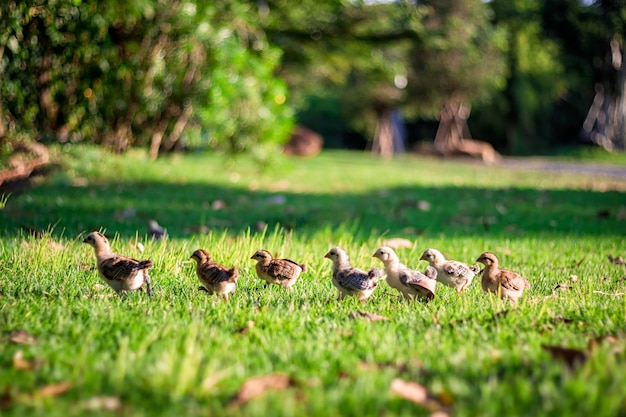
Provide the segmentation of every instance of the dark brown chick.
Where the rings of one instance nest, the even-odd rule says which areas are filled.
[[[272,283],[288,289],[291,291],[300,274],[307,271],[307,266],[288,259],[274,259],[269,251],[262,249],[256,252],[251,258],[257,261],[256,268],[256,272],[258,277],[266,282],[265,287]]]
[[[228,294],[234,292],[236,288],[238,277],[238,271],[236,267],[228,268],[217,263],[212,260],[210,255],[205,249],[197,249],[190,258],[196,260],[196,274],[199,280],[204,285],[199,288],[206,291],[210,294],[220,294],[227,302],[229,298]]]
[[[508,299],[514,305],[522,295],[525,288],[530,288],[530,283],[524,278],[514,271],[504,269],[500,269],[498,259],[495,254],[488,252],[483,252],[476,261],[485,265],[482,275],[481,282],[482,289],[486,292],[497,294],[499,297]]]

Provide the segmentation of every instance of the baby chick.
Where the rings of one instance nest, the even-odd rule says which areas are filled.
[[[216,293],[221,295],[228,302],[228,294],[235,291],[238,278],[238,271],[236,267],[230,269],[215,262],[211,258],[209,253],[203,249],[197,249],[190,258],[196,260],[196,274],[199,280],[204,285],[199,288],[206,291],[210,294]]]
[[[393,249],[386,246],[382,246],[376,250],[373,256],[379,259],[383,262],[385,270],[387,283],[393,288],[399,291],[409,303],[415,298],[425,298],[429,300],[433,299],[435,294],[436,280],[437,273],[435,269],[429,266],[424,273],[409,268],[400,262],[399,258]]]
[[[153,262],[149,260],[143,260],[139,261],[132,258],[116,254],[111,249],[107,238],[99,232],[92,232],[82,241],[94,247],[97,261],[97,268],[102,279],[112,288],[118,293],[122,291],[130,291],[141,289],[145,281],[146,285],[146,292],[148,296],[151,296],[150,278],[148,274],[148,269],[153,267]]]
[[[269,251],[262,249],[256,252],[251,258],[257,261],[256,268],[256,272],[258,277],[266,282],[265,287],[272,283],[291,290],[301,273],[307,272],[307,266],[288,259],[274,259]]]
[[[524,289],[530,287],[530,283],[524,278],[514,271],[504,269],[500,269],[498,259],[495,254],[488,252],[483,252],[476,261],[485,265],[481,280],[482,289],[486,292],[494,293],[509,300],[511,304],[515,304],[523,294]]]
[[[342,248],[334,247],[323,256],[330,259],[333,263],[332,282],[339,292],[337,300],[341,300],[346,296],[356,296],[360,301],[364,302],[370,297],[377,286],[383,272],[376,268],[372,268],[367,272],[351,266],[348,255]]]
[[[420,259],[428,261],[431,267],[435,269],[437,273],[437,280],[443,284],[453,288],[459,293],[462,293],[471,283],[474,277],[480,270],[477,265],[470,266],[461,262],[452,260],[446,260],[440,251],[431,248],[424,251]]]

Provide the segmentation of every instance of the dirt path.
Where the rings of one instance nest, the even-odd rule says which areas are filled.
[[[554,161],[531,158],[520,158],[508,157],[502,159],[499,165],[506,168],[517,169],[530,169],[544,171],[566,173],[576,173],[598,177],[606,177],[617,178],[622,180],[626,180],[626,166],[610,165],[595,164],[575,162],[570,162]]]

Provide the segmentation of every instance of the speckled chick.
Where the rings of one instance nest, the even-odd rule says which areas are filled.
[[[238,269],[235,267],[230,268],[223,266],[212,260],[210,255],[205,249],[197,249],[190,257],[196,261],[196,274],[202,285],[200,289],[212,294],[220,294],[227,302],[229,298],[229,294],[235,291],[237,284],[238,276]]]
[[[307,270],[307,266],[288,259],[274,259],[269,251],[262,249],[256,252],[251,258],[257,261],[256,268],[256,272],[258,277],[266,282],[266,287],[270,284],[275,284],[288,289],[291,291],[293,286],[302,272],[304,274]]]
[[[134,291],[142,288],[145,281],[147,295],[151,297],[151,292],[150,277],[147,270],[153,267],[153,262],[150,260],[138,260],[117,254],[112,251],[108,240],[105,236],[98,232],[92,232],[82,241],[94,247],[97,263],[97,268],[102,279],[117,293],[124,291]]]
[[[508,299],[514,305],[522,295],[525,289],[530,287],[530,283],[524,278],[514,271],[504,269],[500,269],[498,259],[496,255],[490,252],[484,252],[478,258],[476,262],[482,263],[485,267],[483,271],[481,281],[482,289],[486,292],[497,294],[504,299]]]
[[[372,268],[367,272],[351,266],[348,255],[342,248],[334,247],[327,252],[324,257],[329,259],[333,262],[332,275],[332,283],[338,290],[338,300],[342,300],[346,296],[356,296],[360,301],[364,302],[370,297],[377,286],[379,280],[383,275],[382,271],[377,268]]]
[[[423,252],[420,260],[426,260],[437,272],[437,281],[447,286],[454,288],[458,293],[462,293],[471,283],[474,277],[480,270],[477,265],[470,266],[462,262],[451,260],[446,260],[444,256],[436,249],[430,248]]]
[[[377,258],[383,262],[388,285],[400,292],[408,302],[418,299],[431,300],[435,297],[436,277],[437,273],[435,269],[429,266],[424,273],[412,269],[401,263],[398,256],[392,248],[386,246],[382,246],[376,250],[373,257]]]

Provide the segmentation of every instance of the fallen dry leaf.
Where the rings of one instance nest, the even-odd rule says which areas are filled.
[[[418,383],[411,381],[406,381],[400,378],[395,378],[391,383],[390,388],[390,392],[402,398],[424,407],[431,411],[443,411],[444,405],[440,400],[430,393],[428,389]],[[450,404],[452,401],[450,398]]]
[[[246,326],[239,329],[238,330],[237,332],[242,335],[244,335],[248,333],[251,329],[255,327],[255,322],[251,320],[249,320],[246,324]]]
[[[379,321],[387,321],[390,319],[384,316],[372,313],[370,313],[362,311],[357,311],[355,312],[350,313],[349,317],[353,319],[358,318],[360,317],[372,322]]]
[[[605,335],[601,336],[595,337],[589,340],[588,345],[587,347],[589,351],[592,351],[601,345],[601,344],[606,343],[614,345],[618,343],[618,339],[616,336],[610,335]]]
[[[241,406],[262,395],[269,390],[284,390],[294,385],[292,378],[286,375],[278,373],[268,375],[250,378],[243,383],[238,393],[234,396],[230,402],[231,406]]]
[[[42,387],[31,393],[31,396],[35,398],[41,398],[46,397],[57,396],[62,394],[68,391],[71,387],[71,383],[67,382],[62,382],[60,383],[52,384]]]
[[[382,242],[382,246],[387,246],[394,249],[403,248],[412,248],[413,244],[410,240],[402,238],[392,238],[385,240]]]
[[[568,348],[560,346],[552,345],[547,345],[543,344],[542,348],[549,353],[554,359],[559,360],[563,362],[571,368],[573,368],[578,365],[585,363],[588,357],[586,352],[580,349]]]
[[[110,396],[95,396],[83,402],[82,407],[87,410],[92,411],[117,411],[122,408],[122,404],[120,399],[116,397]]]
[[[586,257],[587,256],[583,256],[581,259],[574,264],[574,268],[577,268],[581,266],[581,265],[584,261]]]
[[[23,353],[21,350],[17,350],[13,356],[13,367],[18,370],[30,370],[35,369],[36,365],[35,361],[29,361],[25,359],[24,358]]]
[[[395,378],[392,382],[390,387],[390,391],[395,394],[405,399],[413,402],[417,404],[424,405],[427,401],[429,396],[428,391],[425,387],[417,383],[410,381],[406,381],[399,378]]]
[[[15,344],[21,344],[32,345],[37,343],[37,339],[35,337],[24,330],[20,329],[9,332],[9,341]]]
[[[614,257],[612,255],[608,255],[608,258],[609,262],[610,262],[617,265],[626,266],[626,261],[622,256]]]

